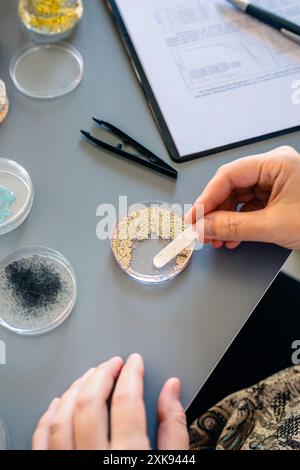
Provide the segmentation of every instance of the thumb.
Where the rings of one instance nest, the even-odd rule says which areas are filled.
[[[181,404],[179,396],[180,396],[180,381],[176,378],[172,378],[167,381],[164,386],[159,397],[158,404],[158,419],[159,423],[158,434],[158,450],[187,450],[189,447],[189,438],[187,428],[185,412]]]
[[[204,220],[204,226],[205,238],[209,240],[236,241],[241,241],[272,242],[272,229],[269,216],[268,215],[268,210],[264,209],[251,212],[216,211],[208,214]]]

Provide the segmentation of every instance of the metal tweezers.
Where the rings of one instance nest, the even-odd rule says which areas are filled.
[[[137,163],[161,173],[176,179],[178,175],[177,171],[141,144],[110,123],[94,118],[93,119],[96,123],[121,139],[122,142],[119,143],[115,146],[107,143],[94,137],[87,131],[81,130],[81,133],[91,142],[98,146]],[[124,145],[129,145],[137,150],[137,154],[128,152],[124,149]]]

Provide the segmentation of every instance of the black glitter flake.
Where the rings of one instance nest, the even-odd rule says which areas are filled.
[[[15,298],[22,308],[32,313],[37,315],[40,310],[44,310],[52,306],[57,302],[58,296],[65,286],[60,275],[57,271],[56,265],[40,256],[33,256],[19,260],[12,263],[5,268],[5,273],[7,280],[7,286],[12,292]]]

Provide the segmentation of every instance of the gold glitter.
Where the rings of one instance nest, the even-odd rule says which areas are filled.
[[[39,33],[44,34],[57,34],[66,32],[74,27],[83,14],[83,7],[82,0],[19,0],[19,15],[26,27]]]
[[[112,248],[116,258],[123,269],[128,269],[131,264],[135,241],[142,241],[154,237],[172,241],[187,228],[182,218],[173,211],[158,207],[151,207],[134,211],[130,216],[123,218],[120,222],[113,235],[112,244]],[[191,249],[185,248],[177,257],[174,269],[179,269],[184,266],[191,254]]]
[[[187,248],[186,248],[177,256],[176,261],[176,266],[177,268],[181,268],[187,261],[190,256],[191,252],[191,250]]]

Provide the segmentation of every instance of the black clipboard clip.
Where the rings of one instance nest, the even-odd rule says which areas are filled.
[[[178,175],[177,171],[137,141],[113,125],[105,121],[94,118],[93,119],[96,123],[121,139],[121,142],[115,146],[107,143],[92,136],[91,133],[83,130],[80,131],[88,140],[96,145],[113,153],[135,162],[153,170],[171,177],[177,179]],[[128,145],[137,150],[137,153],[132,153],[124,149],[124,145]]]

